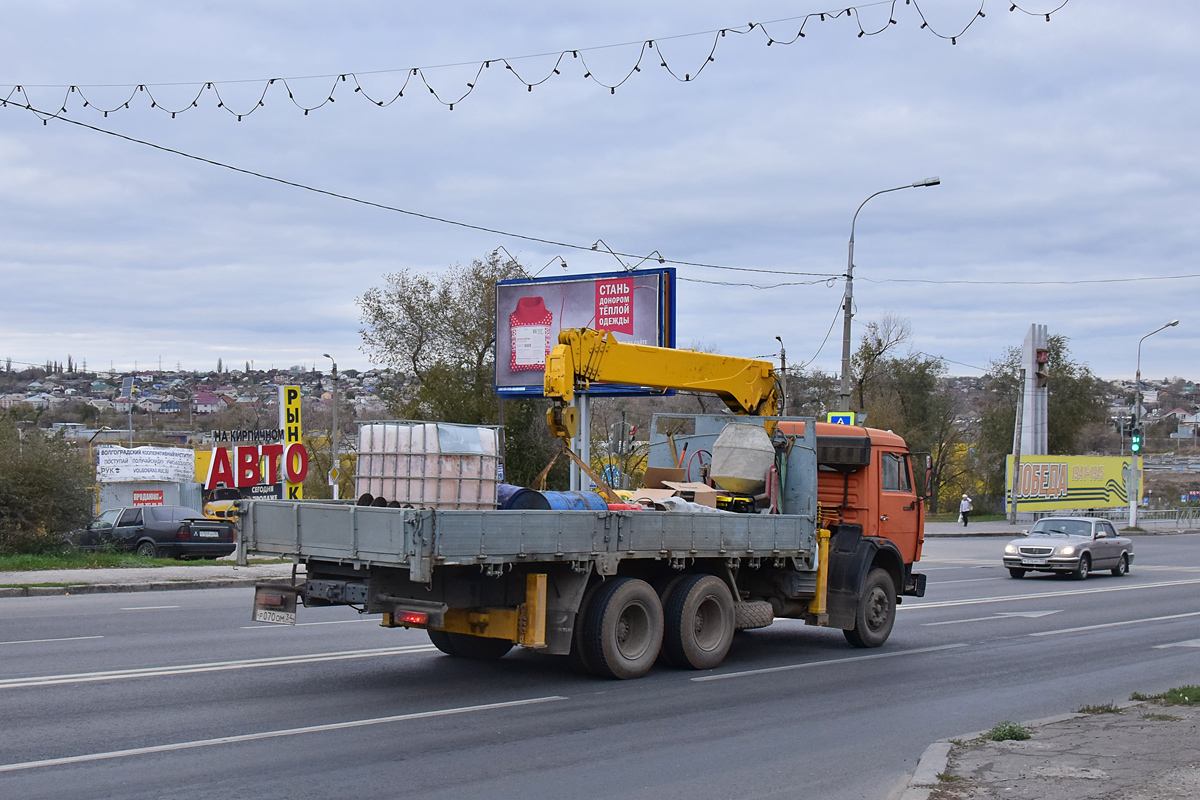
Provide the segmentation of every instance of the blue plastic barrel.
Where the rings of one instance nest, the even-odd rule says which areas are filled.
[[[588,491],[578,492],[564,492],[550,491],[540,492],[536,490],[514,487],[515,491],[505,491],[503,485],[497,490],[501,510],[607,510],[608,506],[603,497],[597,493]]]

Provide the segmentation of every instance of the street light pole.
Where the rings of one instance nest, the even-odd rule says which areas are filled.
[[[339,488],[340,476],[334,477],[333,472],[339,469],[339,437],[338,408],[339,404],[337,382],[337,365],[335,360],[327,352],[324,356],[332,361],[332,396],[333,408],[332,412],[331,473],[332,498],[335,500],[339,499]]]
[[[1139,339],[1136,364],[1135,385],[1134,430],[1141,432],[1141,400],[1142,396],[1140,370],[1140,358],[1142,343],[1151,336],[1168,328],[1177,326],[1180,320],[1176,319],[1154,330]],[[1137,467],[1138,454],[1131,452],[1130,477],[1127,488],[1130,505],[1129,518],[1129,528],[1137,527],[1137,511],[1139,498],[1140,471]]]
[[[848,259],[844,300],[843,340],[840,391],[839,392],[839,411],[850,411],[850,371],[853,305],[853,285],[855,226],[858,214],[870,199],[883,194],[911,188],[938,186],[941,179],[935,176],[911,184],[878,191],[868,197],[860,204],[853,217],[848,249]]]

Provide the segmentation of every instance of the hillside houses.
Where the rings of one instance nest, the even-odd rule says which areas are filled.
[[[43,370],[0,370],[0,412],[20,407],[44,420],[42,426],[61,422],[63,432],[85,424],[74,420],[94,421],[107,414],[128,418],[132,409],[135,428],[163,426],[204,430],[211,422],[200,423],[199,419],[212,419],[232,408],[247,408],[255,417],[272,416],[277,405],[278,386],[299,385],[306,405],[329,401],[333,387],[331,375],[313,370],[292,370],[234,370],[226,373],[170,371],[125,373],[103,372],[48,374]],[[385,406],[375,392],[382,380],[378,370],[340,372],[338,386],[344,403],[354,406],[357,416],[385,417]],[[121,386],[126,377],[133,377],[132,397],[120,398]],[[110,419],[108,425],[128,427],[124,420]]]

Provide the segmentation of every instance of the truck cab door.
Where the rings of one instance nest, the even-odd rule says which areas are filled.
[[[878,459],[879,480],[878,525],[879,535],[889,539],[895,543],[907,563],[919,557],[919,535],[923,513],[921,501],[916,495],[911,475],[910,460],[907,454],[880,451]]]

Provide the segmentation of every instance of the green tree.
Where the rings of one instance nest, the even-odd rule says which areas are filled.
[[[94,472],[87,458],[61,437],[49,437],[36,427],[21,432],[14,415],[4,414],[0,416],[0,552],[38,552],[52,548],[59,540],[59,535],[85,523],[91,515],[91,497],[89,489],[94,482]]]
[[[382,395],[390,410],[399,417],[477,425],[499,423],[500,407],[493,389],[496,339],[495,284],[501,280],[529,277],[524,267],[514,260],[502,258],[497,250],[464,266],[455,264],[439,275],[424,275],[406,269],[386,276],[384,286],[370,288],[359,299],[364,349],[375,362],[385,365],[390,373]],[[547,401],[513,400],[504,402],[506,481],[528,485],[560,448],[547,431],[544,419]],[[565,486],[566,464],[558,463],[551,475],[551,486]]]
[[[928,489],[931,499],[931,511],[936,513],[942,486],[961,475],[961,459],[954,458],[965,433],[958,397],[944,379],[945,365],[941,359],[918,352],[898,353],[912,336],[909,321],[888,314],[877,322],[868,323],[853,361],[855,368],[855,393],[871,427],[890,430],[904,438],[914,456],[913,462],[915,477],[921,491]],[[929,486],[925,487],[924,455],[930,458]]]

